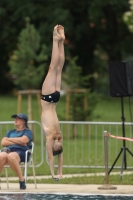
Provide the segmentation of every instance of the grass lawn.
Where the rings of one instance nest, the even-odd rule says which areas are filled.
[[[106,97],[102,97],[98,103],[95,108],[93,117],[93,121],[110,122],[121,122],[121,115],[122,117],[121,108],[121,99],[119,98]],[[17,96],[7,95],[9,96],[1,96],[0,99],[0,121],[11,121],[11,115],[17,113]],[[104,181],[104,177],[100,177],[94,176],[96,177],[89,177],[77,178],[63,179],[59,182],[62,183],[75,183],[82,184],[97,183],[102,184]],[[129,99],[128,97],[124,97],[124,111],[125,121],[127,122],[131,122],[132,120],[132,110],[133,100],[131,96],[130,100],[130,105],[129,103]],[[62,170],[64,174],[83,173],[88,173],[95,172],[104,171],[104,169],[86,169],[80,168],[82,169],[78,169],[70,168],[72,169],[66,168]],[[59,120],[62,121],[66,119],[65,110],[66,106],[65,97],[61,97],[61,99],[57,106],[57,113],[59,117]],[[39,121],[40,123],[40,115],[37,101],[36,96],[33,96],[32,104],[33,112],[32,110],[33,116],[33,120]],[[37,168],[36,169],[36,174],[41,175],[41,174],[45,175],[50,174],[48,165],[45,162],[41,167]],[[24,96],[22,102],[22,108],[21,112],[28,114],[28,107],[27,96]],[[115,175],[111,176],[111,184],[114,184],[115,181],[118,184],[123,184],[123,181],[119,183],[119,176],[113,176]],[[125,183],[127,180],[127,184],[131,184],[131,175],[124,175],[125,179],[124,177]],[[56,183],[51,179],[47,179],[49,180],[44,180],[45,183]],[[29,174],[32,174],[30,169],[28,170]],[[12,171],[8,173],[12,175]],[[2,173],[2,176],[4,176],[4,173]],[[43,180],[39,180],[42,181],[43,183]]]
[[[102,186],[103,185],[106,183],[105,176],[97,175],[94,175],[90,176],[74,177],[68,178],[64,178],[62,179],[58,182],[56,182],[58,184],[98,184]],[[122,181],[119,174],[117,175],[110,175],[108,179],[109,179],[109,182],[108,183],[112,185],[132,185],[133,183],[133,174],[128,175],[123,173]],[[55,182],[55,181],[51,178],[46,179],[42,178],[38,179],[37,178],[37,183],[46,184],[55,184]],[[27,183],[34,183],[34,181],[32,180],[27,180]],[[16,181],[9,181],[12,182],[18,182]]]
[[[93,121],[98,121],[105,122],[103,121],[114,122],[121,122],[122,113],[121,108],[121,98],[120,98],[105,96],[100,99],[93,112]],[[17,107],[18,101],[17,96],[10,95],[7,96],[1,96],[0,99],[0,121],[7,121],[11,120],[10,116],[14,113],[18,112],[17,111]],[[133,96],[132,98],[131,96],[129,101],[129,97],[123,97],[124,114],[125,120],[126,122],[130,122],[132,121],[131,116],[132,107],[133,103]],[[66,99],[63,95],[63,97],[61,97],[60,101],[57,105],[57,113],[60,121],[66,120]],[[33,119],[34,120],[40,121],[40,114],[38,105],[37,101],[36,96],[33,95],[32,103],[32,107]],[[21,112],[26,113],[28,112],[28,100],[26,95],[24,95],[24,97],[22,99],[22,107]],[[89,102],[88,105],[89,107]]]
[[[122,109],[121,98],[119,97],[102,97],[100,101],[96,106],[95,110],[94,111],[94,116],[93,121],[98,121],[105,122],[103,121],[114,122],[120,122],[122,121],[121,116],[122,118]],[[124,112],[125,122],[130,122],[132,121],[132,117],[131,113],[133,106],[133,97],[123,97],[123,104]]]

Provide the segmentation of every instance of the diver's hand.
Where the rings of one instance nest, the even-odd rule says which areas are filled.
[[[62,176],[58,175],[54,176],[51,177],[56,181],[60,181],[58,180],[62,179]]]

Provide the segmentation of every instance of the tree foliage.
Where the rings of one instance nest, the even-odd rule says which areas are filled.
[[[123,16],[123,19],[124,21],[127,25],[130,31],[133,33],[133,1],[131,0],[129,1],[130,7],[130,11],[125,12]]]
[[[63,77],[63,78],[65,81],[69,86],[69,87],[72,91],[70,94],[70,101],[69,120],[79,121],[83,121],[88,119],[91,120],[93,115],[93,111],[98,101],[98,95],[97,95],[93,92],[91,92],[89,88],[85,90],[86,85],[88,85],[89,80],[91,77],[91,75],[82,76],[82,68],[81,66],[77,66],[76,61],[79,58],[75,57],[74,58],[70,60],[69,65],[65,74]],[[80,90],[79,89],[84,89],[85,93]],[[77,89],[78,89],[78,91],[76,90],[74,93],[74,89]],[[79,90],[81,92],[78,92]]]
[[[42,79],[44,75],[46,62],[47,58],[46,51],[46,46],[40,44],[40,36],[34,26],[30,24],[29,19],[30,18],[26,18],[26,28],[21,31],[18,40],[17,48],[10,57],[9,61],[9,65],[11,69],[11,73],[14,78],[13,80],[15,84],[23,89],[38,89],[40,86]]]
[[[29,16],[32,24],[34,24],[41,37],[41,41],[48,46],[48,55],[47,66],[51,56],[52,34],[53,28],[56,24],[60,24],[64,25],[66,34],[65,51],[68,57],[72,58],[76,56],[78,57],[76,64],[82,67],[82,75],[89,75],[97,73],[100,75],[108,71],[107,64],[108,60],[112,61],[125,59],[127,55],[130,55],[133,50],[133,45],[131,45],[133,40],[133,34],[128,29],[123,20],[123,14],[131,9],[127,0],[84,0],[80,1],[74,0],[65,0],[61,1],[53,0],[25,0],[21,1],[11,0],[13,1],[5,0],[0,0],[0,18],[1,22],[0,33],[0,61],[1,65],[0,70],[0,84],[4,88],[9,79],[8,72],[9,72],[9,68],[7,64],[9,59],[9,55],[17,48],[17,39],[20,32],[24,26],[24,18]],[[96,79],[92,78],[86,87],[91,87],[92,90],[95,89],[96,83]],[[1,87],[0,89],[1,93],[3,91]],[[99,54],[95,54],[98,50]],[[102,61],[104,56],[104,62]]]

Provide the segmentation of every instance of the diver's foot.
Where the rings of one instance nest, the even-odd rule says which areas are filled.
[[[54,28],[53,33],[53,39],[59,41],[62,39],[60,34],[58,33],[57,28],[58,30],[58,26],[57,24]]]
[[[57,30],[61,37],[64,42],[65,38],[64,27],[62,25],[58,25]]]

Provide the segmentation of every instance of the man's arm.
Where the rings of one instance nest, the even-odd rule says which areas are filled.
[[[13,142],[9,141],[8,142],[8,137],[4,137],[1,141],[1,146],[4,147],[9,146],[15,144]]]
[[[57,176],[58,174],[61,178],[62,177],[62,173],[63,159],[63,153],[62,153],[58,155],[58,169]]]
[[[54,159],[53,155],[52,146],[51,140],[47,139],[46,147],[47,151],[48,159],[50,170],[52,177],[54,177]]]
[[[24,135],[24,136],[16,138],[12,138],[4,137],[1,142],[1,145],[4,146],[8,146],[16,144],[18,144],[22,146],[26,146],[29,141],[29,138],[28,137]]]
[[[58,181],[61,177],[62,179],[62,169],[63,157],[62,152],[59,156],[58,164],[59,163],[58,169],[58,173],[56,176],[54,173],[54,159],[52,145],[53,147],[53,139],[47,137],[47,141],[46,145],[48,157],[49,164],[50,170],[52,177],[55,181]]]

